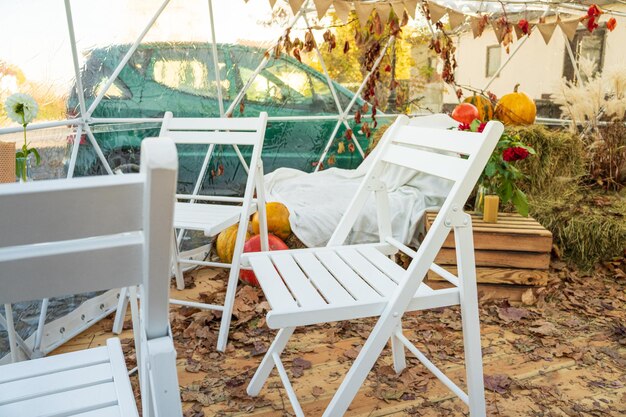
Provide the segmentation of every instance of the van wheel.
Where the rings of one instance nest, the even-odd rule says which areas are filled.
[[[140,170],[140,152],[125,148],[123,149],[116,149],[110,152],[106,157],[113,173],[119,172],[126,173],[138,173]],[[108,175],[108,172],[97,157],[94,162],[84,175],[91,176]]]
[[[107,159],[111,168],[114,173],[118,172],[125,173],[139,173],[140,169],[140,152],[130,149],[116,149],[108,155]]]

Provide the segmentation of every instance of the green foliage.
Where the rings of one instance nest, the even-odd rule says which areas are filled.
[[[504,151],[510,148],[521,148],[526,150],[529,155],[535,155],[535,150],[521,141],[518,135],[505,130],[479,179],[478,183],[485,194],[495,194],[499,196],[502,206],[510,203],[514,206],[517,212],[523,216],[528,216],[528,200],[526,194],[519,188],[518,184],[527,177],[516,165],[517,161],[508,161],[503,158]],[[481,127],[482,125],[479,120],[475,120],[470,126],[471,131],[482,131]]]

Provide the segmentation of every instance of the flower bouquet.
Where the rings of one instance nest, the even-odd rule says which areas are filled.
[[[27,125],[34,120],[39,110],[36,101],[29,95],[20,93],[16,93],[8,97],[5,103],[5,109],[10,119],[22,125],[24,136],[24,143],[20,150],[16,154],[16,177],[23,182],[27,181],[29,176],[29,164],[28,159],[29,155],[34,154],[38,166],[40,162],[40,155],[36,148],[30,148],[27,139]]]
[[[485,202],[485,197],[489,195],[495,195],[499,197],[499,201],[503,204],[510,202],[514,205],[517,212],[523,216],[528,216],[528,202],[526,194],[517,186],[517,182],[527,177],[516,167],[516,162],[535,154],[535,149],[521,142],[517,135],[513,135],[505,131],[501,137],[485,168],[478,181],[479,186],[475,210],[481,212]],[[475,132],[482,132],[486,124],[475,119],[471,124],[459,124],[459,130],[467,130]]]

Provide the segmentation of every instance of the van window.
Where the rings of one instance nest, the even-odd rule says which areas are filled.
[[[132,98],[132,94],[127,86],[123,82],[117,79],[111,85],[108,89],[104,95],[105,98],[110,99],[128,99]],[[107,82],[109,77],[105,76],[95,85],[94,91],[94,96],[97,96],[101,93]]]
[[[184,93],[217,99],[217,83],[214,75],[212,55],[205,49],[178,50],[168,50],[153,58],[152,69],[152,75],[155,82]],[[230,82],[225,76],[225,62],[218,62],[220,69],[221,80],[222,95],[225,99],[229,99]]]
[[[330,89],[326,83],[295,64],[282,59],[274,60],[256,76],[246,94],[246,100],[263,104],[278,104],[308,109],[313,105],[314,101],[322,97],[326,98],[331,97]],[[239,72],[243,85],[247,82],[253,74],[255,69],[246,59],[240,59],[239,64]]]
[[[247,100],[259,103],[278,103],[284,101],[281,87],[276,83],[267,78],[265,74],[262,72],[256,76],[252,82],[246,93],[246,98]],[[253,74],[254,71],[250,69],[242,67],[239,71],[244,82],[247,82]]]

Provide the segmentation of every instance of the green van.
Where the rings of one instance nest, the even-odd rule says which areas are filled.
[[[161,118],[165,111],[172,111],[175,117],[218,117],[220,113],[212,45],[206,43],[151,43],[140,45],[92,114],[92,118]],[[255,116],[265,110],[270,117],[293,118],[268,122],[263,152],[265,173],[280,167],[289,167],[307,171],[313,170],[336,124],[336,120],[300,120],[304,116],[338,115],[337,109],[330,89],[323,74],[284,53],[280,58],[271,58],[268,64],[256,77],[244,96],[243,105],[236,108],[232,117]],[[130,172],[138,168],[140,139],[158,135],[160,123],[107,123],[92,125],[95,137],[112,168]],[[266,52],[262,49],[239,45],[217,44],[220,90],[226,110],[252,76]],[[129,48],[128,44],[90,50],[82,72],[82,80],[88,107],[93,101]],[[204,184],[208,193],[240,194],[242,190],[244,173],[231,147],[216,148]],[[207,149],[197,146],[179,146],[180,159],[179,186],[181,192],[188,192],[192,190]],[[75,171],[76,176],[104,174],[105,170],[90,143],[82,138]],[[359,152],[346,152],[336,155],[335,167],[354,168],[362,161]],[[344,109],[354,96],[352,92],[336,83],[332,83]],[[79,113],[77,95],[74,88],[68,100],[68,113],[70,117]],[[362,135],[356,135],[363,149],[367,148],[368,140]],[[346,130],[343,125],[336,136],[341,137]],[[333,144],[330,153],[336,153],[337,144]],[[359,97],[354,108],[364,103]],[[218,176],[219,167],[224,167],[224,173]]]

